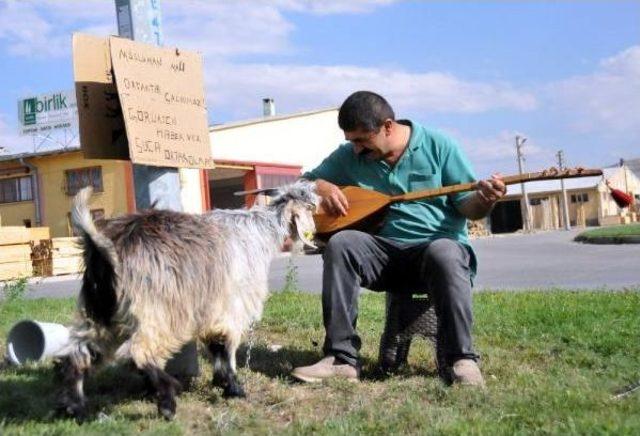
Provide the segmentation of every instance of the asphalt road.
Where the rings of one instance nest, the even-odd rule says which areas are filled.
[[[571,240],[579,231],[567,231],[542,232],[531,234],[513,234],[483,238],[473,241],[479,261],[479,270],[475,282],[475,291],[496,290],[550,289],[554,288],[575,289],[623,290],[629,288],[640,289],[640,244],[614,245],[595,245],[576,243]],[[321,289],[321,273],[322,261],[319,255],[302,256],[276,258],[272,265],[270,277],[270,290],[277,291],[284,288],[286,274],[295,264],[298,288],[308,292],[319,293]],[[29,298],[74,296],[78,293],[80,286],[79,276],[75,275],[33,280],[29,283]]]

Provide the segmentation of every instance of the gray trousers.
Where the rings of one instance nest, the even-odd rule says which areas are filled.
[[[330,239],[323,254],[323,292],[322,297],[323,317],[326,334],[323,350],[326,355],[333,355],[346,362],[355,366],[359,365],[359,352],[361,340],[356,331],[359,292],[361,287],[376,291],[384,291],[398,293],[428,293],[434,304],[439,323],[438,334],[442,341],[445,360],[450,364],[460,358],[478,359],[473,349],[471,333],[473,320],[471,302],[470,254],[464,245],[452,239],[442,239],[421,243],[403,243],[353,230],[346,230],[338,233]]]

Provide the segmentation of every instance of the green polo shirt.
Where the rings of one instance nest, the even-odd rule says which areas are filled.
[[[340,186],[351,185],[373,190],[390,195],[394,195],[476,181],[475,176],[468,160],[456,142],[443,134],[426,128],[412,121],[401,120],[398,122],[411,126],[411,134],[408,147],[393,168],[382,160],[372,160],[364,156],[356,155],[350,142],[341,145],[316,168],[304,174],[303,178],[310,180],[323,179]],[[406,201],[394,203],[390,206],[378,235],[402,242],[423,242],[443,238],[454,239],[464,244],[470,252],[472,276],[476,271],[476,258],[468,240],[467,220],[455,207],[473,193],[467,192],[452,195],[414,201]]]

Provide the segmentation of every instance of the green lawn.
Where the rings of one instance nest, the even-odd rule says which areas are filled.
[[[592,242],[599,239],[606,238],[618,238],[622,243],[625,237],[640,237],[640,223],[631,224],[612,226],[603,227],[583,232],[576,236],[575,241]]]
[[[287,292],[271,296],[262,321],[254,334],[254,345],[250,354],[250,369],[246,367],[246,348],[239,354],[240,374],[249,397],[245,400],[225,401],[219,389],[210,387],[211,370],[202,357],[203,373],[191,391],[180,396],[176,420],[169,423],[157,418],[154,401],[141,397],[142,379],[118,366],[100,372],[86,383],[93,418],[81,426],[70,420],[54,418],[50,413],[54,388],[50,363],[0,371],[0,434],[219,434],[312,433],[329,434],[603,434],[640,434],[640,390],[616,401],[611,394],[623,386],[640,380],[640,288],[621,293],[557,292],[480,293],[475,295],[476,341],[488,387],[486,391],[446,387],[436,377],[431,347],[423,340],[415,341],[410,356],[410,366],[403,374],[384,380],[374,376],[378,340],[384,317],[384,296],[367,293],[361,298],[359,328],[363,338],[364,381],[359,384],[337,381],[315,386],[292,383],[287,376],[293,366],[314,362],[320,355],[323,334],[319,296]],[[25,317],[66,323],[72,316],[74,301],[45,299],[32,301],[16,300],[0,306],[0,344],[3,350],[7,331],[14,322]]]

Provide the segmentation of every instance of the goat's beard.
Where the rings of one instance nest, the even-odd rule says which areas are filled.
[[[292,255],[296,255],[301,254],[304,250],[305,243],[301,240],[297,238],[292,239],[293,242],[291,246],[291,253]]]

